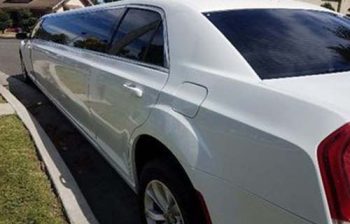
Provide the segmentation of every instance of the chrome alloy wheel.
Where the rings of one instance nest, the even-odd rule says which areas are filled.
[[[167,186],[161,182],[157,180],[153,180],[147,185],[144,198],[145,212],[147,224],[184,224],[184,220],[177,202],[176,202],[175,198]]]

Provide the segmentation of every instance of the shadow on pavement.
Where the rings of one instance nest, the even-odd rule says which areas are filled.
[[[116,223],[125,224],[139,224],[139,213],[137,205],[137,199],[134,193],[117,173],[85,138],[79,132],[71,123],[33,84],[29,85],[21,81],[20,75],[12,75],[7,80],[9,89],[33,115],[38,121],[51,139],[74,177],[97,219],[102,224]]]

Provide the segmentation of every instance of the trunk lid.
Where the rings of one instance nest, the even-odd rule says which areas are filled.
[[[346,116],[350,119],[350,72],[343,72],[341,73],[337,73],[322,75],[316,75],[300,77],[287,78],[264,80],[263,83],[271,88],[301,99],[317,104],[328,109]]]

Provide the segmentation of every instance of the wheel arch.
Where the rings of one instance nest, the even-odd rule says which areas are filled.
[[[193,185],[189,175],[185,167],[186,167],[180,159],[174,154],[170,148],[157,138],[151,135],[147,134],[142,134],[136,138],[134,143],[132,156],[133,168],[133,173],[135,178],[136,184],[137,189],[138,187],[138,183],[141,171],[146,164],[151,161],[160,158],[165,157],[169,159],[175,163],[177,167],[184,175],[189,182]]]
[[[188,171],[178,158],[173,154],[169,148],[156,138],[150,135],[145,134],[139,136],[135,142],[134,159],[135,174],[136,184],[136,188],[139,192],[139,185],[140,174],[142,171],[142,169],[147,163],[157,159],[165,157],[162,161],[164,164],[164,166],[171,164],[173,165],[171,171],[179,172],[180,176],[177,176],[176,180],[180,181],[184,181],[181,187],[187,186],[184,189],[191,189],[193,193],[192,195],[192,199],[194,210],[198,216],[198,220],[195,223],[212,223],[207,205],[203,196],[196,188],[190,178]],[[147,148],[151,146],[151,150],[149,152],[149,148]]]

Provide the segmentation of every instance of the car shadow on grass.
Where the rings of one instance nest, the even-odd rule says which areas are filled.
[[[108,163],[85,138],[71,123],[43,94],[34,84],[29,85],[21,81],[21,75],[14,75],[8,78],[8,88],[38,121],[52,141],[71,172],[85,197],[98,221],[102,224],[116,223],[125,224],[140,224],[137,202],[137,198],[135,194],[124,181]]]

